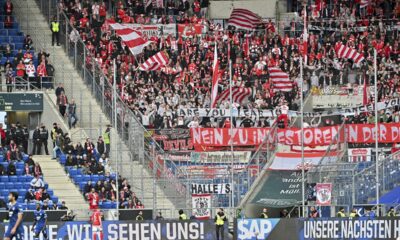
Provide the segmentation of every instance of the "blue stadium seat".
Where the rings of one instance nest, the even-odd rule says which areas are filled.
[[[20,189],[19,188],[18,193],[21,199],[25,199],[24,198],[27,191],[26,189]]]
[[[83,189],[87,182],[79,182],[79,187],[82,192],[83,190]]]
[[[74,178],[77,174],[77,169],[73,168],[71,168],[70,170],[69,168],[69,172],[68,170],[70,177]]]
[[[5,183],[4,182],[0,182],[0,190],[6,189],[5,188]]]
[[[25,154],[23,156],[23,161],[25,162],[29,159],[29,155]]]
[[[29,203],[28,206],[28,210],[35,210],[35,207],[36,209],[35,203]]]
[[[17,176],[22,176],[24,173],[24,169],[16,169]]]
[[[20,182],[14,182],[14,187],[12,188],[20,189],[24,188],[23,184]]]
[[[3,36],[7,36],[8,35],[8,31],[5,29],[0,29],[0,35]]]
[[[16,36],[20,35],[20,32],[16,29],[9,29],[8,32],[8,36]]]
[[[83,175],[82,181],[83,181],[87,182],[91,180],[91,179],[90,175]]]
[[[0,29],[4,29],[4,22],[0,22]]]
[[[54,194],[54,193],[53,189],[49,188],[48,187],[47,191],[50,196],[53,196]]]
[[[115,209],[117,207],[117,203],[115,202],[111,202],[111,207],[108,209],[112,209],[110,208]]]
[[[0,182],[8,182],[8,176],[0,176]]]
[[[22,49],[23,47],[23,43],[14,43],[15,47],[15,49]]]
[[[13,182],[14,183],[18,181],[18,177],[16,176],[9,176],[9,182]]]
[[[100,180],[100,179],[99,175],[91,175],[91,180],[94,184],[95,183]]]
[[[26,182],[29,182],[35,177],[31,176],[26,176],[25,179]]]
[[[23,169],[24,167],[24,162],[18,162],[15,164],[17,169]]]
[[[63,165],[65,165],[66,161],[66,155],[60,155],[59,160],[60,158],[60,163]]]
[[[54,196],[52,196],[51,199],[53,203],[58,203],[59,199],[58,197]]]
[[[76,175],[74,179],[74,182],[77,183],[81,182],[83,177],[82,175]]]
[[[100,208],[107,209],[111,209],[112,207],[112,203],[108,201],[104,201],[103,203],[102,201],[102,207]]]

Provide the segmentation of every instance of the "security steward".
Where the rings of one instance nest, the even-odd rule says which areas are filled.
[[[111,125],[107,125],[107,127],[104,133],[103,134],[103,139],[105,146],[105,153],[104,153],[106,157],[109,157],[110,151],[110,139],[111,129]]]
[[[143,221],[144,220],[142,211],[140,211],[138,215],[136,217],[136,221]]]
[[[179,220],[187,220],[188,219],[186,215],[182,209],[180,209],[178,213],[179,213]]]
[[[52,40],[52,46],[54,46],[56,40],[57,46],[60,46],[59,41],[59,34],[60,26],[59,22],[58,22],[56,17],[53,17],[53,19],[51,23]]]
[[[396,212],[394,208],[395,207],[391,207],[388,212],[387,215],[387,217],[396,217]]]
[[[41,149],[42,144],[44,146],[46,155],[49,155],[48,146],[48,138],[49,134],[48,131],[44,125],[42,124],[40,131],[40,145],[38,150],[38,154],[41,150]]]
[[[264,208],[262,214],[261,212],[260,218],[264,218],[264,219],[268,218],[267,212],[267,208]]]
[[[356,209],[354,207],[349,215],[350,218],[357,218],[361,216],[358,214]]]
[[[223,240],[224,238],[224,227],[226,220],[227,222],[227,217],[226,217],[223,209],[221,208],[220,208],[217,213],[214,219],[214,220],[216,227],[216,239],[219,240]]]
[[[35,130],[34,129],[32,138],[33,142],[33,147],[31,153],[31,155],[35,155],[36,154],[40,155],[41,148],[40,139],[40,128],[38,125]]]
[[[337,217],[342,217],[340,218],[346,217],[345,213],[345,209],[343,208],[342,207],[339,211],[338,213],[337,211]]]

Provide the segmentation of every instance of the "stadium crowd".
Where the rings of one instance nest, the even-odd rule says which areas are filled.
[[[55,72],[54,66],[50,63],[49,54],[42,49],[35,54],[35,50],[33,47],[33,41],[30,35],[23,36],[19,29],[11,29],[14,25],[12,20],[14,7],[11,1],[6,1],[3,6],[3,10],[5,14],[5,18],[4,25],[8,32],[6,34],[6,43],[3,39],[0,48],[0,56],[3,67],[3,71],[5,74],[5,83],[7,86],[7,92],[12,92],[14,88],[26,88],[26,82],[31,83],[31,88],[34,87],[40,88],[43,86],[47,88],[52,87],[52,78]],[[20,38],[18,37],[23,37],[23,42],[20,44],[9,39]],[[10,33],[13,30],[14,32]]]
[[[71,41],[79,34],[85,43],[91,54],[87,55],[86,64],[98,63],[109,80],[113,80],[112,59],[116,58],[117,68],[117,83],[120,96],[141,120],[144,126],[150,128],[167,128],[199,126],[222,127],[225,122],[225,118],[191,117],[177,116],[177,109],[200,108],[209,108],[211,104],[211,84],[214,47],[218,47],[218,56],[220,64],[219,94],[229,86],[229,60],[232,60],[232,78],[235,86],[252,88],[253,92],[247,101],[234,103],[233,108],[260,109],[278,109],[287,104],[290,110],[297,110],[299,105],[300,87],[302,80],[300,73],[300,57],[304,51],[303,46],[303,17],[305,12],[301,5],[297,8],[299,18],[289,22],[280,22],[276,24],[269,20],[263,26],[252,32],[232,30],[225,30],[218,24],[199,13],[198,4],[204,9],[208,5],[207,1],[194,2],[191,7],[189,1],[180,1],[176,6],[174,1],[167,1],[165,12],[151,4],[147,8],[139,1],[116,1],[114,16],[106,19],[106,3],[95,3],[91,6],[89,1],[62,1],[61,6],[70,19],[70,23],[77,29],[71,32]],[[398,40],[399,4],[394,1],[372,1],[368,7],[361,9],[359,1],[350,1],[340,0],[335,2],[331,1],[317,1],[307,8],[308,41],[307,56],[304,68],[303,94],[320,94],[326,86],[346,85],[350,88],[361,86],[366,78],[369,85],[373,84],[373,48],[378,50],[378,99],[383,100],[398,96],[399,86],[399,76],[398,70],[400,49]],[[133,57],[112,32],[109,25],[113,21],[124,23],[138,23],[142,24],[167,23],[200,24],[204,30],[201,35],[195,35],[183,38],[181,33],[178,37],[172,36],[144,36],[154,42],[145,48],[144,52]],[[276,90],[270,79],[268,67],[278,67],[288,74],[293,81],[292,91],[284,92]],[[167,51],[170,63],[159,71],[138,71],[138,65],[159,51]],[[335,46],[337,41],[356,49],[365,56],[365,60],[358,65],[351,60],[337,57]],[[269,126],[276,120],[265,118],[253,118],[244,126],[257,127]],[[229,98],[219,102],[217,108],[229,109]],[[243,127],[243,119],[238,119],[232,124]],[[278,31],[278,27],[283,27],[283,35]]]

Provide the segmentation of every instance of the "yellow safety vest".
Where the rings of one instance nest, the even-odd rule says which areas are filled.
[[[350,213],[349,217],[353,218],[356,217],[356,213]]]
[[[391,217],[395,217],[396,215],[396,213],[392,211],[389,211],[388,215],[386,216]]]
[[[103,135],[103,139],[105,144],[110,144],[110,141],[109,132],[104,132]]]
[[[54,32],[59,32],[59,23],[57,22],[52,22],[51,25],[53,33]]]
[[[266,213],[262,213],[263,218],[268,218],[268,215]]]
[[[224,226],[224,221],[222,217],[220,217],[217,213],[216,218],[217,218],[216,221],[216,225],[222,226],[223,224]]]
[[[143,219],[144,221],[143,216],[139,215],[136,217],[136,221],[143,221]]]
[[[339,217],[346,217],[344,213],[340,212],[338,212],[337,215]]]
[[[51,132],[52,132],[52,136],[54,141],[56,140],[57,134],[55,129],[53,128]]]
[[[179,214],[180,220],[187,220],[187,218],[186,214],[181,214],[180,216]]]

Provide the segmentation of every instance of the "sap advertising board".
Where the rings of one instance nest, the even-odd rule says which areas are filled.
[[[377,239],[400,240],[400,218],[368,218],[362,217],[357,219],[341,218],[298,219],[241,219],[237,220],[237,224],[236,235],[238,240],[281,240],[297,240],[336,239],[357,239],[372,240]]]
[[[197,240],[212,240],[216,239],[215,232],[215,226],[213,220],[209,220],[205,221],[144,221],[140,222],[128,221],[103,221],[103,227],[104,239],[111,240]],[[87,222],[49,222],[47,226],[48,236],[48,240],[92,240],[91,224]],[[25,240],[33,240],[33,234],[30,230],[33,223],[24,223]],[[0,240],[3,235],[7,227],[7,223],[1,223],[0,232]],[[229,236],[228,230],[226,227],[225,236]],[[39,239],[43,239],[42,235]],[[228,237],[224,239],[232,239]]]

